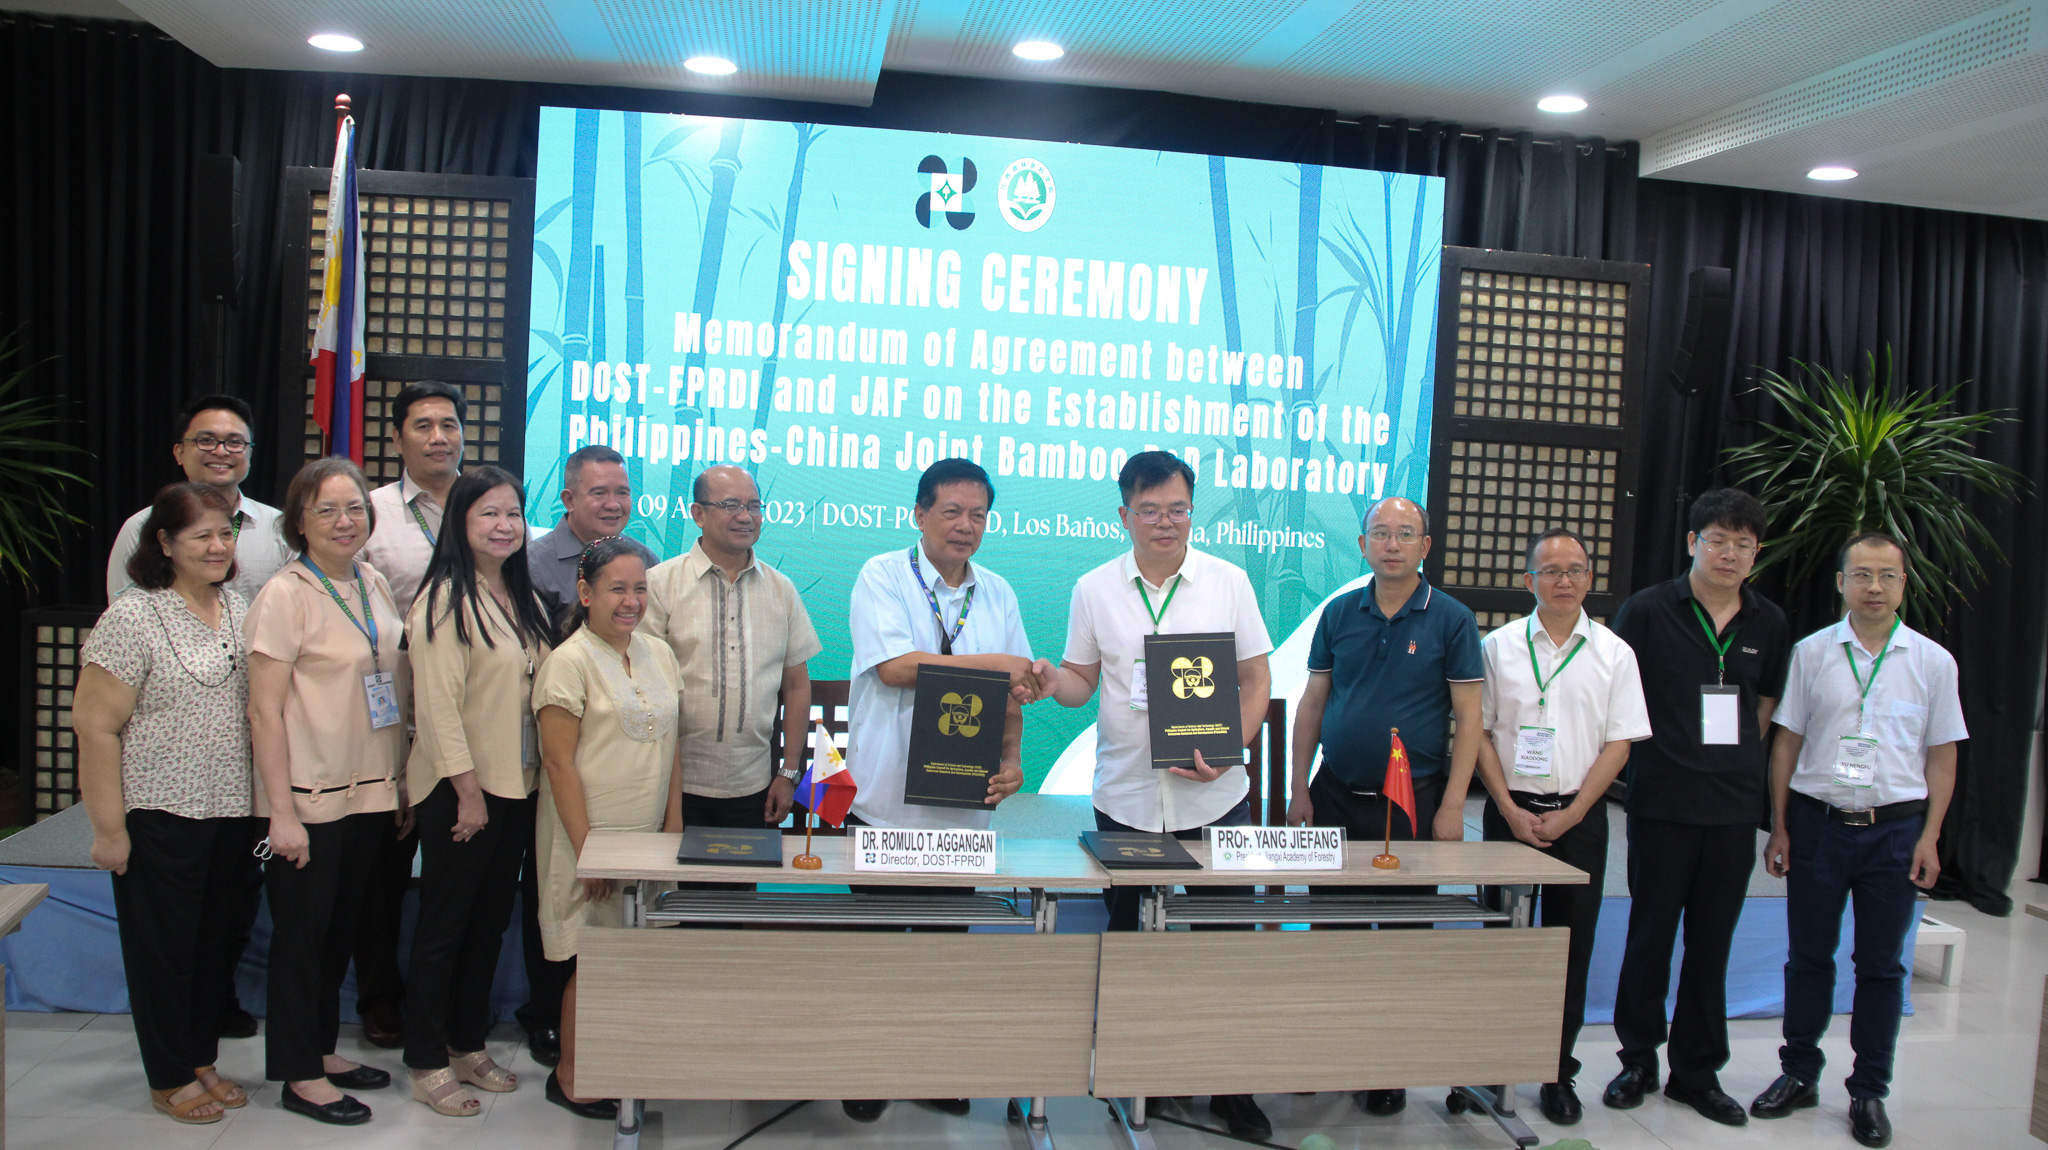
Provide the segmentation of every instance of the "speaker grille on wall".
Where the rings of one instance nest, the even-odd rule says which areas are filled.
[[[436,378],[460,389],[467,402],[465,463],[495,463],[519,474],[523,461],[526,332],[531,270],[532,180],[363,170],[358,172],[365,268],[364,470],[373,483],[396,481],[403,465],[390,443],[391,401],[408,382]],[[286,322],[304,325],[304,344],[287,350],[284,378],[295,385],[286,402],[304,412],[303,449],[307,459],[321,454],[324,439],[313,417],[314,380],[309,363],[325,272],[324,245],[329,169],[288,168],[283,207],[290,246],[282,255],[287,274]]]
[[[1444,249],[1440,314],[1458,321],[1440,323],[1429,493],[1434,545],[1425,565],[1430,579],[1476,612],[1483,631],[1528,613],[1534,605],[1521,580],[1531,539],[1552,527],[1567,527],[1586,539],[1595,576],[1585,606],[1595,618],[1607,618],[1629,592],[1640,387],[1646,334],[1648,266],[1448,247]]]
[[[1668,382],[1681,395],[1696,395],[1715,382],[1726,366],[1732,319],[1732,275],[1729,268],[1704,266],[1689,272],[1684,319]]]
[[[242,187],[238,157],[230,155],[203,155],[197,158],[194,209],[200,285],[202,296],[234,307],[243,275],[243,230]]]

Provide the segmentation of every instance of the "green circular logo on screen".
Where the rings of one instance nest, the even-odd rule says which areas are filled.
[[[1055,205],[1055,187],[1051,174],[1045,165],[1034,159],[1025,158],[1011,163],[1003,172],[998,182],[997,195],[1000,214],[1011,227],[1024,232],[1036,231],[1048,221]]]

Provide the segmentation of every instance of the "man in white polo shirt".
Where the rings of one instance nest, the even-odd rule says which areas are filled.
[[[1240,765],[1210,766],[1197,757],[1195,768],[1153,768],[1148,714],[1133,704],[1133,681],[1142,666],[1147,634],[1235,633],[1243,742],[1249,746],[1265,721],[1271,681],[1267,655],[1273,649],[1248,577],[1240,567],[1191,548],[1194,472],[1171,452],[1149,451],[1132,456],[1119,473],[1120,517],[1133,542],[1131,550],[1083,575],[1073,591],[1065,652],[1058,668],[1041,659],[1033,668],[1049,694],[1066,707],[1081,707],[1101,688],[1093,793],[1097,827],[1104,830],[1166,831],[1191,840],[1206,827],[1249,823],[1248,774]],[[1250,1095],[1212,1097],[1211,1108],[1239,1138],[1268,1139],[1272,1127]],[[1133,887],[1107,891],[1111,930],[1136,930],[1138,893]],[[1200,887],[1191,894],[1249,894],[1250,887]]]
[[[1932,888],[1939,873],[1938,838],[1955,782],[1957,742],[1968,737],[1959,698],[1957,663],[1949,652],[1907,626],[1897,616],[1911,568],[1903,547],[1889,535],[1868,533],[1851,540],[1841,552],[1837,580],[1847,611],[1845,619],[1800,641],[1792,651],[1772,752],[1770,785],[1775,827],[1764,851],[1767,870],[1787,880],[1788,935],[1781,1075],[1752,1103],[1751,1114],[1770,1120],[1818,1104],[1818,1080],[1825,1061],[1819,1045],[1833,1010],[1836,954],[1845,902],[1854,894],[1856,983],[1849,1038],[1855,1061],[1848,1080],[1851,1135],[1864,1146],[1885,1147],[1892,1137],[1883,1102],[1891,1079],[1910,957],[1903,953],[1920,888]]]
[[[1628,762],[1631,743],[1652,735],[1634,650],[1610,629],[1592,620],[1582,607],[1594,576],[1589,552],[1580,536],[1561,526],[1544,532],[1530,545],[1524,583],[1537,599],[1534,614],[1496,628],[1483,639],[1482,727],[1490,736],[1479,744],[1478,771],[1491,800],[1483,813],[1483,837],[1491,842],[1520,840],[1592,876],[1587,884],[1542,886],[1542,925],[1570,930],[1559,1071],[1556,1079],[1541,1088],[1539,1105],[1550,1122],[1571,1126],[1583,1116],[1573,1079],[1581,1067],[1573,1052],[1584,1017],[1587,980],[1603,892],[1610,832],[1603,796]]]

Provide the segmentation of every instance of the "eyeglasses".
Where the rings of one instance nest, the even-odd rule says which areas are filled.
[[[1149,507],[1142,509],[1131,509],[1131,515],[1142,523],[1155,526],[1163,518],[1172,523],[1185,523],[1192,517],[1192,506],[1177,505],[1166,508]]]
[[[329,505],[320,505],[309,509],[310,516],[320,523],[332,523],[344,515],[353,521],[365,518],[367,514],[367,506],[360,501],[343,506]]]
[[[1390,541],[1395,541],[1404,546],[1412,545],[1422,537],[1420,533],[1412,529],[1403,529],[1396,531],[1380,528],[1367,531],[1367,537],[1371,542],[1383,544]]]
[[[1731,540],[1723,538],[1708,538],[1702,537],[1699,541],[1700,546],[1710,554],[1731,555],[1744,558],[1751,557],[1759,551],[1760,545],[1754,542],[1743,540]]]
[[[752,516],[760,516],[765,508],[762,500],[741,501],[734,498],[716,502],[700,502],[699,506],[715,509],[730,517],[743,511]]]
[[[181,441],[195,447],[202,452],[238,455],[245,453],[252,445],[252,440],[237,436],[222,438],[209,434],[202,434]]]
[[[1861,570],[1846,573],[1845,581],[1848,586],[1859,588],[1867,588],[1875,584],[1888,591],[1896,588],[1903,583],[1905,576],[1900,572],[1887,571],[1875,573]]]
[[[1567,569],[1547,568],[1532,572],[1540,580],[1551,582],[1568,581],[1572,583],[1584,583],[1591,575],[1590,569],[1584,566],[1575,566]]]

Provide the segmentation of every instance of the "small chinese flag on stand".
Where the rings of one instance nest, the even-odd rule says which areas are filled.
[[[1386,805],[1386,828],[1385,853],[1374,858],[1373,865],[1381,869],[1399,869],[1399,858],[1391,853],[1391,818],[1393,809],[1398,805],[1406,815],[1413,835],[1418,835],[1416,803],[1408,757],[1397,727],[1391,730],[1391,747],[1382,790]]]

